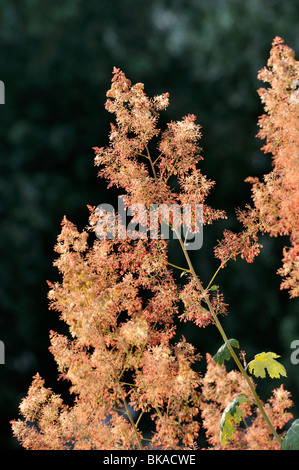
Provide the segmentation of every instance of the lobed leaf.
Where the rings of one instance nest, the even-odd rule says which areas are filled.
[[[287,432],[283,440],[281,449],[284,450],[299,450],[299,419],[296,419],[292,424],[292,425]]]
[[[223,412],[220,423],[220,440],[223,446],[226,442],[226,441],[232,438],[236,430],[236,426],[241,420],[244,413],[242,409],[241,409],[239,405],[247,401],[246,395],[241,393],[230,402],[226,407]]]
[[[256,355],[254,359],[248,364],[249,372],[254,374],[257,377],[266,378],[266,369],[271,378],[278,378],[281,376],[287,376],[286,371],[283,365],[278,362],[275,358],[281,357],[275,353],[271,352],[263,352]]]
[[[228,347],[229,345],[233,347],[239,348],[239,342],[235,339],[230,339],[222,345],[218,350],[217,352],[213,357],[214,361],[219,364],[223,365],[225,360],[229,360],[231,356],[231,353]]]

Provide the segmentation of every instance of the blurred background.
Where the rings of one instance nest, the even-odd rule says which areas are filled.
[[[225,209],[232,218],[225,223],[220,222],[205,230],[203,248],[192,255],[197,270],[204,283],[209,281],[219,263],[213,258],[213,249],[224,227],[238,229],[233,210],[250,202],[250,185],[243,180],[248,176],[260,176],[271,171],[271,158],[260,151],[262,142],[256,138],[258,117],[263,111],[256,89],[264,85],[257,80],[257,73],[267,62],[273,38],[279,35],[299,55],[299,14],[297,1],[265,0],[172,0],[63,0],[0,0],[0,79],[5,83],[5,105],[0,106],[0,336],[5,345],[5,364],[0,366],[0,445],[2,450],[17,450],[21,448],[12,436],[9,421],[18,417],[18,406],[28,389],[34,374],[38,372],[55,391],[67,397],[66,385],[57,381],[56,365],[48,349],[50,328],[60,332],[64,329],[56,312],[48,311],[46,280],[58,281],[58,274],[52,265],[55,255],[53,250],[64,214],[82,230],[86,225],[89,213],[86,206],[109,202],[116,196],[97,176],[92,146],[107,146],[111,116],[103,109],[114,66],[121,68],[134,83],[143,82],[148,96],[170,92],[170,105],[162,116],[162,124],[193,112],[202,126],[203,172],[217,183],[208,201],[212,206]],[[299,365],[290,364],[291,342],[299,337],[298,301],[289,299],[288,293],[279,289],[281,278],[275,273],[281,264],[282,248],[287,240],[264,237],[264,250],[252,266],[242,261],[234,262],[216,278],[231,312],[223,321],[229,337],[237,338],[250,361],[258,352],[273,351],[279,354],[289,376],[283,381],[297,403],[294,410],[298,417]],[[212,327],[196,331],[183,324],[182,331],[204,357],[206,352],[215,354],[222,340]],[[267,399],[273,388],[280,385],[280,380],[258,382],[261,397]]]

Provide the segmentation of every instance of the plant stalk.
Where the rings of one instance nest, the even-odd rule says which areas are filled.
[[[242,365],[231,345],[228,344],[228,348],[234,360],[242,375],[246,381],[251,392],[254,398],[256,404],[260,412],[272,433],[276,440],[281,447],[282,442],[266,413],[262,404],[248,375]],[[178,238],[185,257],[189,267],[190,272],[194,278],[200,290],[204,295],[205,301],[213,318],[215,324],[222,337],[223,341],[226,343],[228,339],[224,330],[217,316],[217,315],[206,294],[206,292],[201,283],[195,271],[186,248],[181,238],[177,232],[176,233]]]
[[[123,398],[123,402],[129,419],[134,431],[138,444],[139,450],[143,450],[143,448],[140,437],[137,430],[133,419],[128,406],[125,398]]]

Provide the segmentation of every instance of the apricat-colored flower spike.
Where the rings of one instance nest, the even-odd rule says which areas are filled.
[[[265,112],[259,119],[260,130],[258,136],[266,141],[262,148],[264,152],[272,155],[273,170],[260,181],[256,178],[247,178],[247,181],[252,183],[253,201],[258,214],[261,231],[266,232],[272,236],[285,235],[289,236],[291,245],[283,250],[282,266],[277,273],[284,277],[281,288],[288,289],[291,297],[299,297],[299,101],[296,96],[299,79],[299,62],[295,60],[294,53],[284,42],[281,38],[276,37],[273,42],[269,60],[267,66],[258,73],[258,79],[270,84],[268,88],[262,88],[258,90],[261,100],[264,105]]]
[[[223,268],[230,259],[235,261],[238,255],[249,263],[252,263],[254,259],[259,253],[262,246],[258,241],[258,235],[260,227],[260,223],[255,210],[248,205],[244,210],[236,209],[237,218],[242,224],[244,228],[239,233],[235,233],[229,230],[225,229],[223,233],[223,239],[219,241],[214,251],[215,252],[215,256],[221,260],[221,265]]]
[[[145,94],[143,84],[132,85],[123,72],[119,69],[115,68],[113,72],[112,87],[107,93],[106,109],[115,116],[115,123],[111,123],[110,142],[106,148],[94,147],[95,153],[95,165],[100,167],[99,176],[105,178],[110,186],[114,186],[126,190],[127,204],[142,203],[147,208],[152,204],[192,204],[203,204],[203,223],[210,223],[214,220],[226,217],[224,211],[213,209],[206,203],[206,199],[214,183],[206,178],[197,167],[198,162],[203,159],[198,141],[201,136],[200,126],[196,122],[196,116],[190,114],[184,117],[179,121],[169,123],[163,133],[158,127],[159,112],[167,107],[169,99],[168,92],[150,99]],[[176,192],[169,184],[174,177],[181,190]],[[149,152],[149,145],[155,145],[156,155],[152,157]],[[157,144],[151,141],[159,136]]]

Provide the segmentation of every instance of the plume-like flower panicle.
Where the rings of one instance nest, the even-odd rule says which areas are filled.
[[[295,297],[299,296],[299,159],[299,102],[296,98],[297,88],[299,77],[299,62],[295,60],[293,50],[285,45],[281,38],[276,37],[273,42],[269,60],[267,66],[260,71],[258,78],[269,84],[268,88],[259,88],[259,94],[264,105],[265,113],[259,119],[260,130],[258,135],[261,139],[265,139],[265,144],[262,148],[264,152],[272,155],[273,171],[265,176],[262,182],[255,178],[246,179],[253,184],[252,189],[254,203],[258,213],[262,231],[269,233],[271,236],[286,235],[290,237],[291,246],[285,248],[283,253],[282,266],[278,273],[284,277],[281,287],[289,290],[290,296]]]
[[[259,253],[262,246],[258,241],[258,237],[260,226],[255,210],[248,206],[245,210],[237,210],[237,217],[244,227],[243,230],[237,233],[225,229],[223,233],[223,239],[219,241],[215,249],[215,256],[221,260],[222,266],[225,266],[226,262],[231,259],[235,261],[238,255],[247,262],[251,264]]]

